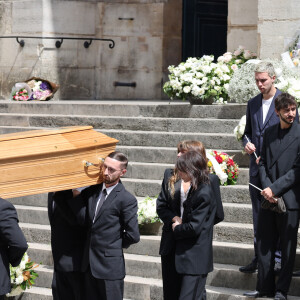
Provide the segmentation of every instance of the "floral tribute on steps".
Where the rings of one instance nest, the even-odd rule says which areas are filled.
[[[59,87],[58,85],[47,80],[36,77],[32,77],[24,82],[18,83],[16,83],[14,87],[12,89],[11,98],[12,100],[21,101],[38,100],[42,101],[51,99],[52,98]],[[27,92],[26,94],[24,90],[24,88]]]

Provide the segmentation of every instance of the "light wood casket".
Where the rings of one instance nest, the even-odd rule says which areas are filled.
[[[102,178],[100,168],[103,159],[111,152],[115,150],[117,140],[96,131],[90,126],[75,126],[63,128],[44,130],[38,130],[22,132],[10,134],[0,135],[0,197],[5,198],[10,198],[68,189],[94,184],[102,182]]]

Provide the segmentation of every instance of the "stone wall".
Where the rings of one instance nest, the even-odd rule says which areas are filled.
[[[258,0],[228,0],[228,24],[227,47],[228,51],[234,51],[240,45],[244,46],[251,51],[256,52],[258,44],[257,43],[257,32],[258,10]]]
[[[258,0],[258,54],[263,58],[280,58],[281,53],[287,50],[287,45],[291,40],[295,38],[296,31],[300,29],[300,0]]]
[[[23,81],[33,76],[41,77],[60,84],[61,88],[55,97],[61,99],[160,99],[162,95],[162,82],[166,75],[167,65],[180,63],[181,55],[181,20],[182,10],[181,0],[152,0],[68,1],[34,0],[0,1],[0,35],[57,36],[112,38],[116,43],[115,48],[110,49],[107,42],[94,41],[88,49],[83,48],[83,41],[64,40],[61,48],[57,49],[55,45],[55,40],[38,39],[25,39],[25,47],[21,48],[14,39],[2,39],[0,45],[0,99],[7,99],[13,84],[19,81]],[[136,83],[136,87],[124,87],[116,86],[115,82],[128,83]]]
[[[280,0],[228,0],[228,27],[227,46],[229,51],[233,51],[239,45],[243,45],[248,49],[257,53],[260,58],[280,58],[280,54],[287,50],[289,42],[295,38],[297,30],[300,30],[300,0],[288,0],[284,1]]]

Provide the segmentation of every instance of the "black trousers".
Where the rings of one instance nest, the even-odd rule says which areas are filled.
[[[253,219],[254,239],[254,256],[253,261],[257,263],[258,259],[257,242],[256,234],[257,236],[257,230],[258,218],[259,212],[261,208],[261,197],[260,191],[249,185],[249,191],[252,204],[252,215]],[[256,175],[258,176],[250,176],[250,182],[260,188],[261,188],[261,183],[259,178],[259,174]]]
[[[53,299],[56,300],[66,300],[64,299],[73,300],[84,300],[84,284],[83,273],[81,272],[64,272],[54,271],[53,276],[52,285],[52,289]]]
[[[276,291],[282,292],[283,294],[287,294],[290,286],[296,253],[297,241],[297,235],[299,223],[299,210],[289,210],[284,214],[279,214],[265,209],[261,209],[259,214],[257,232],[257,237],[258,259],[259,264],[258,269],[257,286],[257,290],[264,294],[272,294]],[[282,249],[281,270],[277,281],[275,285],[274,262],[275,254],[278,238],[280,238]]]
[[[254,255],[253,262],[257,263],[258,261],[257,239],[257,230],[259,213],[261,209],[261,201],[262,197],[259,190],[249,185],[249,191],[252,204],[253,229],[254,231]],[[250,176],[249,182],[262,189],[261,182],[258,173],[257,176]],[[280,262],[281,256],[281,246],[280,239],[278,239],[276,249],[276,254],[277,260],[279,260]]]
[[[183,275],[182,273],[182,281],[180,295],[179,300],[206,300],[206,292],[205,287],[207,276],[207,274],[201,275]]]
[[[85,294],[85,300],[123,300],[124,288],[124,279],[116,280],[111,280],[99,279],[94,277],[91,272],[90,267],[88,267],[88,271],[84,272]]]
[[[173,251],[167,255],[162,255],[161,258],[162,277],[163,281],[163,290],[164,300],[177,300],[179,299],[181,283],[181,275],[177,273],[175,266],[175,250]]]
[[[4,300],[4,295],[0,295],[0,300]]]

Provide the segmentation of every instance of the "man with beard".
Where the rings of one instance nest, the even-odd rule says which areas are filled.
[[[275,99],[275,110],[280,119],[280,123],[268,128],[265,132],[264,139],[259,168],[259,172],[263,190],[261,193],[266,200],[275,205],[278,201],[277,197],[282,197],[287,212],[282,213],[266,208],[262,208],[259,213],[257,231],[258,267],[257,291],[243,294],[249,297],[275,296],[275,300],[286,299],[290,284],[295,259],[297,243],[297,236],[299,221],[300,199],[300,126],[295,120],[297,109],[297,104],[294,98],[287,93],[283,93]],[[276,247],[278,238],[280,238],[282,249],[282,269],[275,284],[274,259]]]
[[[120,179],[126,172],[128,161],[124,154],[117,152],[112,152],[106,157],[102,166],[104,183],[91,186],[82,191],[79,195],[73,198],[72,191],[56,192],[56,196],[63,193],[60,197],[66,199],[69,206],[76,217],[78,224],[83,226],[87,226],[87,236],[83,255],[82,270],[84,273],[85,295],[85,299],[94,300],[102,299],[111,300],[119,300],[123,299],[125,268],[123,252],[122,248],[127,248],[132,244],[138,242],[140,238],[137,217],[137,199],[127,191],[121,183]]]
[[[261,188],[261,183],[258,174],[258,165],[255,159],[260,156],[263,142],[263,134],[267,128],[275,124],[279,123],[279,119],[275,112],[275,108],[274,103],[277,96],[281,94],[281,91],[275,88],[274,83],[276,77],[273,65],[271,63],[261,62],[256,66],[255,73],[255,79],[257,87],[260,90],[260,94],[249,100],[247,107],[245,131],[243,137],[243,144],[246,152],[250,155],[249,178],[250,183]],[[261,203],[261,197],[260,192],[251,186],[249,186],[249,189],[252,205],[253,226],[254,232],[254,257],[251,263],[238,269],[242,272],[247,273],[254,273],[257,269],[257,253],[256,236],[258,216]],[[276,268],[278,272],[280,269],[280,251],[277,251],[276,260]]]

